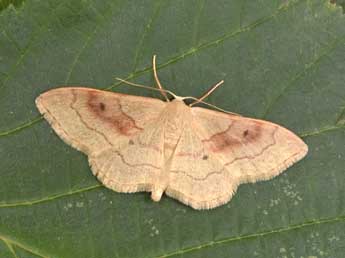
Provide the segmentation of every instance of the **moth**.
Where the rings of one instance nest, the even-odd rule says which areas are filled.
[[[157,75],[154,55],[153,62],[153,70],[156,83],[165,100],[123,94],[82,87],[66,87],[50,90],[40,95],[35,101],[40,112],[60,137],[68,144],[87,155],[93,173],[103,185],[118,192],[129,193],[143,191],[151,192],[151,198],[155,201],[159,201],[164,193],[195,209],[210,209],[226,203],[231,199],[240,184],[271,179],[305,156],[308,151],[307,145],[295,134],[282,126],[263,120],[248,118],[231,113],[227,113],[194,106],[205,98],[223,82],[217,84],[201,97],[188,105],[184,102],[188,97],[180,97],[163,89]],[[167,96],[168,92],[175,98],[171,102]]]

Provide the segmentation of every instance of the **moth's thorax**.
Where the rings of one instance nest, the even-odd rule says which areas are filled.
[[[173,150],[177,144],[186,125],[186,123],[190,123],[191,116],[191,112],[190,107],[186,105],[183,101],[178,99],[174,99],[174,100],[168,103],[165,110],[163,114],[164,124],[164,132],[165,156],[169,156],[169,154],[173,152]]]
[[[184,103],[185,102],[181,99],[175,99],[167,103],[166,109],[170,111],[170,112],[174,112],[178,113],[185,112],[189,111],[190,113],[190,107]]]

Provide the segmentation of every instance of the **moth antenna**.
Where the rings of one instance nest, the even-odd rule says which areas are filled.
[[[162,89],[156,89],[158,88],[143,85],[130,82],[126,80],[116,77],[115,79],[132,86],[136,87],[143,88],[156,91],[163,92],[166,94],[167,93],[171,95],[175,98],[180,98],[172,92],[168,90]]]
[[[204,104],[211,107],[215,108],[215,109],[225,113],[237,116],[243,116],[237,113],[231,112],[218,107],[214,105],[207,102],[205,102],[199,99],[194,97],[189,96],[187,97],[183,97],[183,99],[191,99],[195,100],[195,102]],[[190,104],[189,106],[191,106]]]
[[[196,104],[200,102],[207,97],[216,89],[225,82],[223,81],[225,80],[221,80],[221,81],[214,85],[205,93],[200,97],[198,98],[193,102],[189,105],[191,107]]]
[[[163,95],[167,102],[169,102],[170,101],[166,94],[166,90],[165,92],[164,89],[161,84],[158,77],[156,69],[156,55],[153,55],[153,71],[155,80],[158,87],[161,91],[162,96]]]

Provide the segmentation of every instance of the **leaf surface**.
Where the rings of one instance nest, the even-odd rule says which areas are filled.
[[[42,1],[26,0],[16,9],[11,5],[0,12],[0,165],[0,257],[57,257],[61,258],[90,257],[100,258],[127,257],[343,257],[345,232],[345,65],[345,20],[340,7],[323,0],[204,1],[200,0],[181,1],[132,1],[50,0]],[[145,96],[161,97],[154,92],[118,85],[113,76],[130,79],[138,83],[153,85],[151,60],[153,53],[158,55],[159,73],[163,86],[181,96],[200,96],[213,84],[224,78],[226,83],[206,100],[211,103],[227,110],[247,116],[266,119],[287,127],[303,137],[311,150],[307,157],[273,180],[240,186],[231,203],[210,211],[195,211],[165,196],[159,203],[152,202],[147,193],[121,194],[105,189],[92,175],[85,156],[63,143],[40,116],[33,102],[40,93],[61,85],[79,85]]]

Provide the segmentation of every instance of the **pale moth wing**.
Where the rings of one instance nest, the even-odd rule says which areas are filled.
[[[79,87],[66,87],[50,90],[40,95],[36,100],[36,104],[40,112],[51,125],[57,134],[68,144],[88,155],[115,146],[119,146],[126,142],[135,135],[140,134],[145,128],[149,124],[158,117],[160,113],[165,107],[166,103],[158,99],[135,96]]]
[[[208,209],[216,207],[229,201],[241,183],[255,182],[261,180],[267,180],[278,175],[287,168],[305,156],[308,150],[307,145],[297,136],[290,131],[278,125],[265,121],[227,114],[198,107],[193,107],[190,112],[190,116],[176,148],[175,154],[170,169],[170,183],[165,193],[196,209]]]
[[[158,130],[155,123],[167,103],[157,99],[140,97],[86,88],[71,88],[65,87],[51,90],[40,95],[36,100],[37,107],[59,136],[68,144],[88,155],[91,168],[93,172],[104,185],[114,190],[122,192],[151,191],[151,187],[159,174],[157,168],[161,166],[163,161],[157,155],[162,137],[154,133]],[[152,148],[146,148],[154,145],[158,147]],[[146,164],[140,161],[149,160]],[[156,164],[148,164],[152,161]]]

